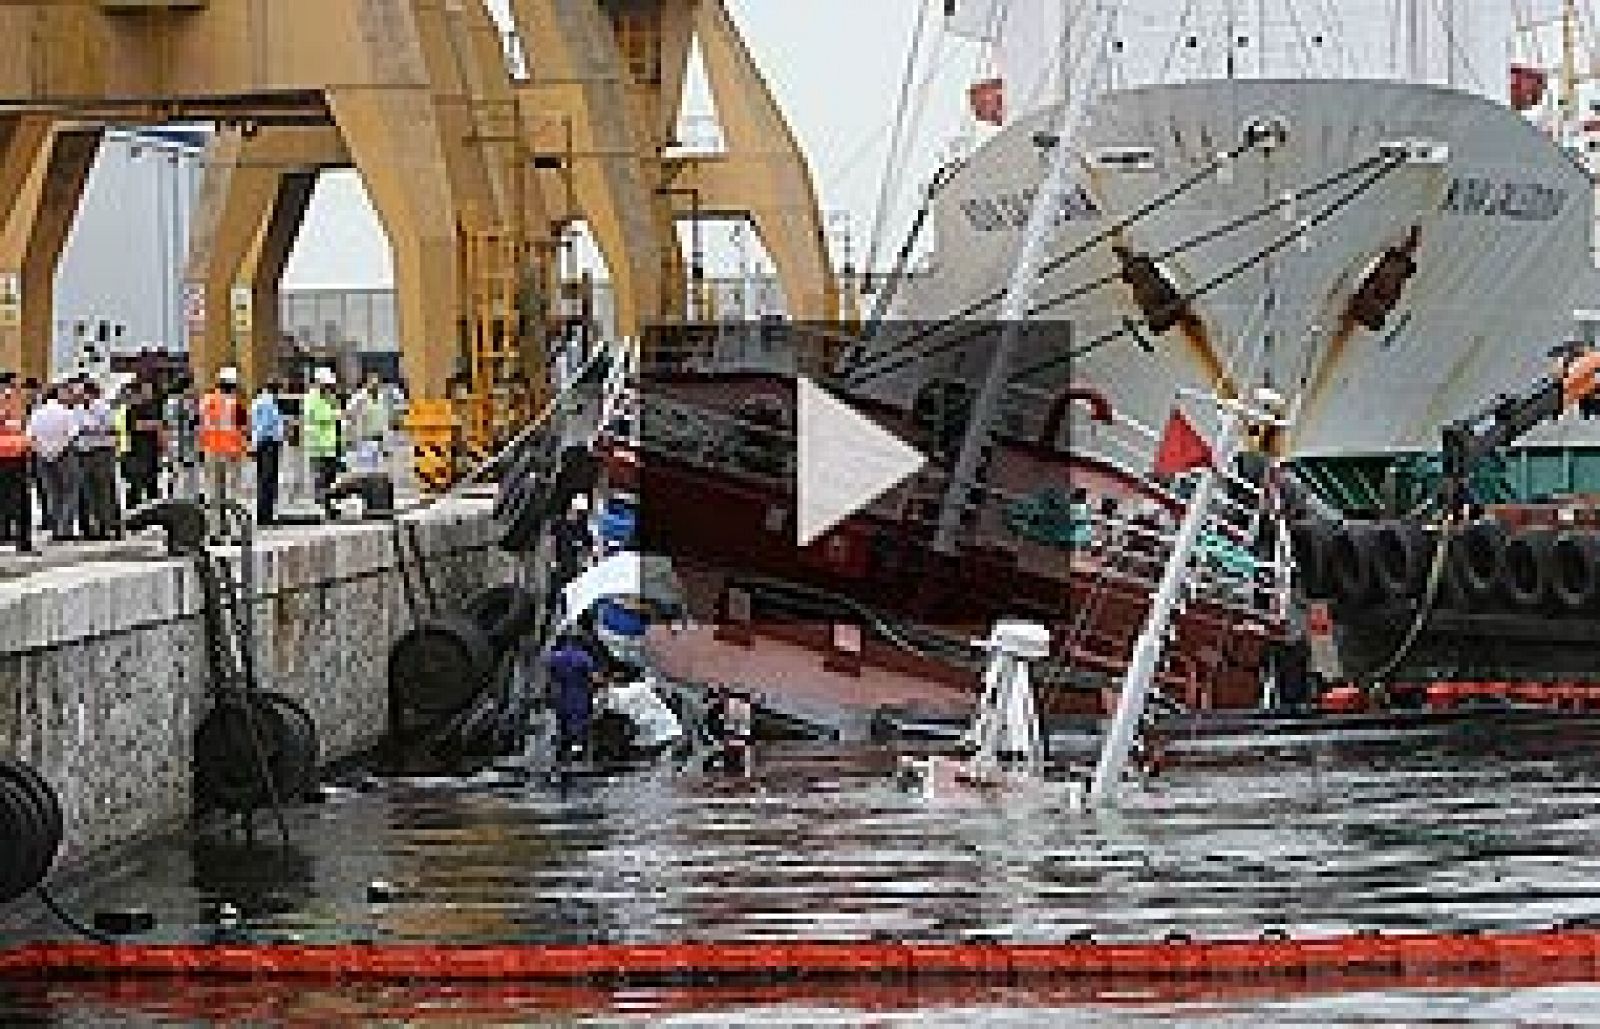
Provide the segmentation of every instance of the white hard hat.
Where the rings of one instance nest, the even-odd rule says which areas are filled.
[[[236,368],[230,366],[221,368],[218,374],[218,382],[225,384],[237,384],[239,380],[239,374]]]
[[[319,385],[331,386],[336,385],[337,380],[333,371],[326,367],[318,367],[314,373],[314,382]]]
[[[580,493],[572,498],[570,505],[570,510],[574,513],[584,513],[588,511],[590,506],[589,499],[586,495]]]

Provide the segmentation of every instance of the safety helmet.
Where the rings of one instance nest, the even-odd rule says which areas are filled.
[[[337,382],[336,376],[332,370],[326,367],[317,367],[314,372],[313,379],[316,384],[322,386],[334,386]]]
[[[572,498],[570,505],[570,511],[575,514],[580,514],[587,513],[590,508],[590,504],[588,496],[583,494],[578,494]]]
[[[220,384],[231,385],[237,385],[239,381],[239,374],[236,368],[230,366],[221,368],[218,374],[218,380]]]

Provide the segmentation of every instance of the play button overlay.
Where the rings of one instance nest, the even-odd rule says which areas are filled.
[[[796,530],[798,544],[805,548],[889,490],[921,471],[928,461],[920,451],[839,400],[807,378],[797,378],[797,480],[798,494]]]

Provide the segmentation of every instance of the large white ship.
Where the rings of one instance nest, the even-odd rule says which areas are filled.
[[[1015,260],[1028,210],[1058,138],[1062,98],[1072,88],[1095,91],[1075,136],[1075,178],[1056,228],[1048,270],[1034,290],[1034,316],[1060,327],[1017,358],[1014,371],[1035,370],[1031,384],[1048,388],[1068,379],[1105,391],[1119,412],[1150,426],[1161,424],[1181,387],[1247,392],[1266,385],[1290,400],[1295,422],[1278,445],[1291,455],[1347,455],[1433,447],[1439,425],[1547,366],[1551,348],[1574,335],[1576,312],[1600,308],[1600,276],[1594,264],[1595,193],[1583,156],[1526,110],[1579,100],[1525,95],[1562,88],[1556,81],[1519,81],[1513,106],[1506,57],[1516,5],[1490,0],[1462,4],[1343,0],[1337,5],[1156,0],[967,0],[952,7],[954,28],[990,34],[1015,73],[973,91],[990,117],[1009,106],[1004,127],[951,172],[932,203],[933,257],[900,291],[896,313],[903,319],[993,318]],[[867,390],[903,399],[931,377],[972,375],[985,354],[942,344],[953,332],[895,331],[890,323],[855,378]],[[1544,444],[1600,443],[1600,425],[1572,419],[1539,434]],[[1086,55],[1072,37],[1111,7],[1113,29]],[[1093,450],[1097,436],[1083,431],[1073,444]]]

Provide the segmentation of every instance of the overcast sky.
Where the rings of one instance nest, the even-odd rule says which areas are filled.
[[[731,10],[810,157],[825,209],[850,212],[858,252],[871,234],[876,194],[887,154],[898,91],[918,10],[925,4],[937,15],[939,0],[728,0]],[[385,238],[353,172],[324,175],[285,279],[289,287],[389,285],[392,281]],[[940,160],[947,143],[970,126],[965,114],[965,89],[980,59],[976,48],[964,41],[939,38],[941,18],[930,16],[928,58],[940,56],[937,79],[928,83],[926,109],[904,182],[898,190],[891,250],[911,213],[920,186]],[[704,111],[710,104],[696,88],[686,104],[693,111]]]

